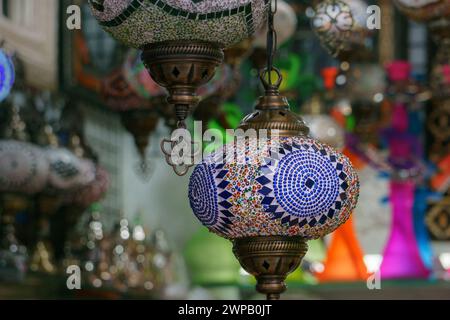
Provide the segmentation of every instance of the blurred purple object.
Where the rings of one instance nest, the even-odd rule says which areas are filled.
[[[384,251],[382,263],[380,267],[381,279],[407,279],[428,278],[430,272],[425,266],[421,258],[418,247],[417,240],[415,236],[413,221],[413,212],[415,185],[413,181],[392,181],[390,187],[390,195],[393,213],[393,218],[390,237]]]

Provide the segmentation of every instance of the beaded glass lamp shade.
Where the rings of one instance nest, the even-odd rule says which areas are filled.
[[[2,140],[0,143],[0,191],[28,193],[31,194],[39,192],[43,190],[47,183],[49,171],[49,165],[44,153],[39,149],[28,143],[11,140]]]
[[[348,0],[344,1],[338,0],[324,0],[315,6],[315,14],[312,20],[312,28],[317,34],[322,44],[332,55],[341,59],[346,58],[348,54],[352,54],[357,53],[358,49],[365,47],[370,31],[367,27],[366,18],[366,14],[367,4],[361,0]]]
[[[141,48],[149,44],[168,41],[189,40],[199,40],[217,43],[225,48],[253,35],[262,26],[268,1],[264,0],[205,0],[201,1],[195,0],[90,0],[92,12],[104,29],[117,39],[130,47]]]
[[[234,140],[207,156],[196,166],[189,183],[189,200],[194,214],[209,230],[233,242],[233,251],[243,268],[257,279],[256,289],[270,300],[279,298],[286,289],[285,277],[298,267],[307,250],[306,240],[317,239],[335,230],[348,219],[356,204],[359,190],[359,180],[348,158],[328,146],[308,137],[309,129],[298,115],[290,111],[287,99],[279,94],[279,87],[282,80],[281,73],[277,68],[269,68],[259,75],[266,90],[264,97],[260,97],[254,112],[243,119],[239,128],[247,133],[256,132],[256,137],[235,136]],[[278,74],[277,83],[272,83],[270,76],[265,80],[268,69]]]
[[[260,236],[300,236],[305,239],[317,239],[333,231],[347,220],[356,204],[359,187],[358,178],[348,159],[330,147],[307,137],[281,137],[279,143],[270,146],[263,150],[258,150],[249,143],[235,147],[246,156],[247,164],[230,163],[222,157],[222,150],[217,151],[205,159],[202,164],[198,165],[192,174],[189,187],[189,197],[191,206],[198,219],[212,231],[226,238],[233,239]]]
[[[4,51],[0,49],[0,102],[4,100],[9,94],[14,83],[15,79],[15,71],[13,63],[9,55],[7,55]]]

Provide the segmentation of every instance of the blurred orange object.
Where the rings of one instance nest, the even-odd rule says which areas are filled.
[[[366,162],[360,157],[350,150],[349,148],[345,147],[343,151],[343,154],[348,157],[352,164],[354,168],[359,170],[363,169],[366,165]]]
[[[326,67],[321,70],[321,74],[324,82],[324,86],[326,90],[330,90],[334,89],[335,85],[336,78],[338,74],[339,70],[335,67]]]
[[[449,154],[440,161],[437,165],[439,169],[438,173],[432,177],[431,182],[431,186],[435,191],[444,192],[450,187],[450,154]]]
[[[328,248],[327,255],[324,266],[326,267],[323,272],[316,275],[319,282],[336,282],[357,281],[366,280],[369,275],[363,259],[363,253],[355,234],[352,216],[350,219],[332,234],[332,239]]]

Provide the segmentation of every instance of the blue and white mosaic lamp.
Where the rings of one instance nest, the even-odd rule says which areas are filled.
[[[240,129],[266,129],[273,134],[259,147],[249,139],[244,143],[227,145],[208,156],[195,169],[191,177],[189,187],[189,197],[192,210],[199,220],[214,233],[231,240],[234,244],[234,252],[242,266],[258,280],[257,290],[268,295],[268,299],[277,299],[285,289],[284,280],[286,275],[297,268],[307,249],[305,241],[322,237],[336,229],[348,219],[356,205],[359,189],[358,177],[348,158],[331,147],[309,137],[307,127],[301,118],[289,110],[289,106],[285,98],[278,95],[276,86],[266,85],[266,95],[261,97],[254,113],[246,117],[241,124]],[[238,163],[233,158],[234,154],[245,155],[245,161]],[[279,137],[274,138],[275,130],[279,130]]]

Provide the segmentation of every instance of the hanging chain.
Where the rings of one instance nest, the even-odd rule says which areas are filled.
[[[277,0],[270,0],[269,7],[268,21],[267,42],[267,73],[269,86],[273,84],[272,79],[272,71],[274,70],[273,63],[274,58],[277,50],[277,34],[274,25],[274,17],[277,11]]]

